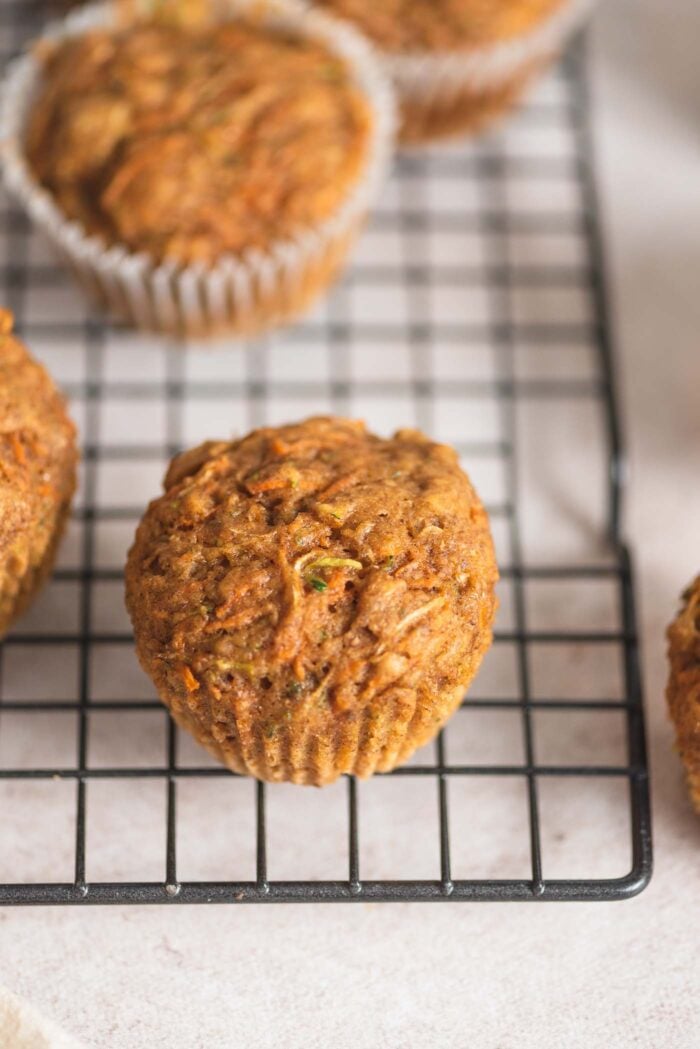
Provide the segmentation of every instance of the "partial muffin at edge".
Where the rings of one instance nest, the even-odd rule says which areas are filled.
[[[476,134],[491,125],[515,107],[537,75],[550,65],[582,18],[586,4],[581,0],[437,0],[387,0],[379,5],[368,0],[314,0],[315,4],[351,22],[371,40],[380,53],[397,89],[401,113],[400,140],[406,144],[428,143],[461,134]]]
[[[490,0],[384,0],[380,4],[367,0],[313,0],[317,4],[354,23],[382,50],[397,54],[431,52],[440,53],[479,48],[514,39],[526,33],[561,7],[566,0],[501,0],[497,4]]]
[[[670,672],[667,693],[669,711],[676,730],[677,747],[685,768],[690,796],[696,809],[700,815],[700,575],[683,595],[681,611],[668,630]]]
[[[33,359],[26,348],[12,333],[13,319],[9,311],[0,309],[0,636],[4,635],[11,624],[25,609],[52,568],[58,543],[67,519],[76,482],[77,455],[74,425],[68,416],[65,403],[45,369]]]
[[[139,527],[126,568],[127,604],[133,621],[139,658],[176,720],[225,765],[264,780],[323,785],[348,772],[362,777],[393,769],[433,737],[458,706],[492,640],[497,570],[486,512],[452,450],[408,429],[388,441],[369,434],[361,422],[317,417],[295,425],[257,430],[240,441],[209,443],[175,458],[165,480],[165,494],[151,503]]]

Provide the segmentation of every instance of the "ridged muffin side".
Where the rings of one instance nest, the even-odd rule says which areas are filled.
[[[544,59],[539,57],[523,66],[512,76],[495,85],[486,85],[480,88],[470,87],[442,95],[439,91],[422,95],[418,92],[407,93],[403,100],[401,115],[401,142],[407,145],[418,145],[466,134],[476,134],[505,118],[517,106],[535,78],[549,66],[556,56],[550,54]]]
[[[487,516],[454,451],[408,429],[387,441],[369,434],[360,422],[318,417],[296,425],[258,430],[241,441],[208,443],[175,459],[165,481],[165,494],[149,505],[126,564],[127,602],[134,626],[139,659],[177,721],[230,769],[266,780],[323,785],[348,772],[362,777],[395,768],[435,734],[457,708],[492,639],[497,571]]]
[[[385,0],[380,5],[369,0],[314,0],[315,4],[356,25],[376,47],[394,83],[400,105],[400,142],[408,144],[422,144],[459,134],[480,132],[515,107],[536,77],[554,61],[586,15],[594,0],[457,0]]]
[[[682,608],[668,630],[670,673],[667,691],[667,697],[670,714],[676,729],[677,747],[685,768],[690,796],[696,809],[700,815],[700,575],[684,594]]]
[[[65,403],[45,369],[34,360],[21,342],[12,333],[13,319],[8,310],[0,310],[0,637],[26,608],[52,568],[58,544],[67,519],[76,482],[77,454],[74,425],[68,416]]]

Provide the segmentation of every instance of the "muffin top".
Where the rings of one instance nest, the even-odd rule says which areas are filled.
[[[46,48],[44,55],[45,77],[29,126],[27,148],[30,167],[67,216],[106,242],[146,253],[156,261],[210,264],[223,255],[264,248],[321,224],[340,207],[360,177],[367,152],[371,119],[369,107],[345,63],[319,43],[249,21],[187,25],[175,21],[139,21],[120,27],[90,31]]]
[[[67,415],[65,403],[46,371],[32,359],[24,346],[12,333],[13,319],[9,311],[0,308],[0,593],[7,582],[4,575],[21,570],[18,543],[27,534],[40,549],[42,532],[46,532],[47,541],[56,521],[57,511],[72,494],[76,459],[74,426]],[[4,625],[5,609],[0,595],[0,629]]]
[[[497,573],[487,515],[453,451],[410,429],[387,440],[371,435],[360,422],[316,417],[299,424],[258,430],[240,441],[205,444],[175,459],[165,479],[165,494],[151,504],[139,528],[127,565],[127,597],[141,660],[170,704],[205,721],[223,707],[264,717],[271,733],[294,717],[316,718],[319,733],[331,733],[333,718],[356,714],[381,695],[389,705],[398,696],[430,696],[453,692],[470,680],[491,638]]]
[[[315,0],[316,5],[330,10],[334,13],[355,23],[364,33],[384,50],[394,52],[450,51],[478,48],[513,39],[527,32],[562,6],[563,0],[383,0],[379,3],[368,0]]]

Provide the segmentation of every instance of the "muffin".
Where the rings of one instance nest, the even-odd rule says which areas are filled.
[[[12,335],[13,319],[9,311],[0,309],[0,637],[4,635],[11,624],[26,608],[52,568],[58,543],[66,523],[75,486],[77,457],[74,427],[67,414],[66,405],[45,370],[33,360],[24,346]]]
[[[257,430],[240,441],[207,443],[174,459],[164,481],[165,494],[151,503],[137,531],[126,569],[126,593],[140,662],[177,722],[230,769],[266,780],[323,786],[347,772],[362,777],[394,769],[432,738],[457,709],[492,640],[497,570],[487,516],[454,451],[408,429],[387,440],[369,434],[362,423],[334,418],[314,418],[298,424]]]
[[[337,273],[385,169],[391,143],[391,90],[359,36],[337,21],[284,0],[261,5],[254,0],[208,1],[208,18],[179,18],[177,5],[162,4],[163,16],[124,19],[117,5],[93,5],[68,19],[11,73],[3,117],[11,132],[4,154],[9,181],[88,286],[119,316],[144,328],[198,334],[223,329],[252,333],[293,318],[305,309]]]
[[[401,105],[401,141],[408,143],[420,143],[459,133],[479,131],[513,107],[535,75],[557,56],[571,31],[577,27],[592,0],[404,0],[384,0],[380,4],[365,0],[315,0],[315,4],[355,23],[379,49],[388,73],[393,77]]]
[[[683,595],[683,605],[677,617],[668,630],[670,673],[667,691],[667,697],[670,714],[676,730],[677,747],[685,768],[690,796],[696,809],[700,814],[700,575]]]

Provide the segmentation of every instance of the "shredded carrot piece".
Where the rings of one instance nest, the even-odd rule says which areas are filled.
[[[181,669],[181,675],[188,692],[194,692],[199,689],[199,685],[189,666],[185,665]]]
[[[274,455],[282,456],[288,454],[290,446],[278,436],[272,438],[270,444],[270,448]]]
[[[262,479],[258,481],[245,481],[246,487],[251,494],[256,494],[288,488],[290,485],[290,481],[288,477],[278,475]]]
[[[287,467],[279,472],[257,480],[255,478],[255,474],[249,479],[244,482],[247,489],[253,495],[271,491],[275,491],[289,488],[294,489],[298,487],[300,479],[299,471],[295,469]]]
[[[25,435],[25,443],[31,450],[36,455],[40,454],[42,447],[35,432],[30,432]]]
[[[357,473],[351,473],[339,478],[318,494],[319,499],[326,501],[332,496],[354,484],[357,479]]]
[[[27,460],[25,450],[23,445],[16,433],[9,433],[9,438],[13,453],[17,462],[23,465],[27,465]]]

